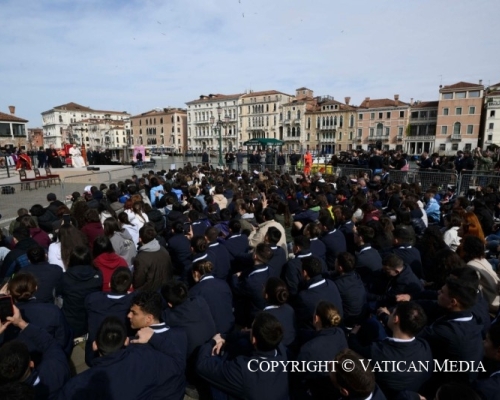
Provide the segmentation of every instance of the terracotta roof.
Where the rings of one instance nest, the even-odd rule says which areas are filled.
[[[186,109],[174,108],[163,108],[160,110],[155,109],[133,116],[130,117],[133,118],[139,118],[148,116],[167,115],[175,113],[186,113]]]
[[[19,122],[27,122],[29,121],[15,116],[14,115],[1,112],[0,113],[0,121]]]
[[[487,97],[492,96],[496,96],[500,95],[500,90],[494,90],[496,91],[492,91],[486,94],[488,95],[486,95]]]
[[[479,87],[483,87],[483,85],[482,84],[470,83],[461,81],[461,82],[456,83],[451,85],[443,86],[440,90],[458,89],[473,88]]]
[[[283,94],[289,96],[293,96],[279,91],[273,90],[269,90],[267,91],[253,92],[245,94],[244,94],[240,97],[245,98],[257,96],[262,96],[276,94]]]
[[[283,105],[283,106],[298,105],[306,103],[309,104],[316,104],[317,100],[315,98],[311,97],[303,97],[305,98],[295,99],[288,103],[284,104]]]
[[[93,112],[109,114],[122,114],[127,115],[129,114],[125,111],[118,111],[100,110],[96,110],[92,109]]]
[[[411,106],[412,109],[417,108],[437,108],[439,102],[437,101],[424,101],[426,102],[415,103],[412,105]]]
[[[311,90],[305,87],[302,87],[295,90]]]
[[[360,105],[359,108],[371,108],[369,109],[375,108],[392,107],[396,107],[395,100],[385,98],[387,99],[370,99],[369,102],[369,107],[366,106],[367,102],[366,98]],[[409,104],[399,100],[398,105],[399,106],[408,106]]]
[[[58,106],[52,108],[54,109],[64,109],[70,111],[95,111],[90,108],[73,102],[71,102],[69,103]]]
[[[243,95],[241,92],[240,94],[236,94],[226,95],[221,94],[201,95],[205,98],[186,102],[186,104],[192,104],[210,102],[214,102],[223,100],[234,99],[238,99]],[[211,96],[213,97],[208,97]]]

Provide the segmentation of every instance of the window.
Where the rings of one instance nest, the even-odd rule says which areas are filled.
[[[449,116],[449,108],[443,108],[443,115],[447,116],[448,114]]]
[[[488,135],[487,137],[488,139],[487,140],[491,142],[492,140],[493,135]]]
[[[398,136],[403,136],[403,127],[399,127],[398,130]]]
[[[358,113],[358,118],[360,121],[363,120],[363,115],[361,112],[359,115]]]
[[[342,140],[342,132],[339,132],[339,141]]]
[[[490,113],[489,117],[490,116],[491,117],[495,117],[495,110],[491,110]]]
[[[411,118],[418,118],[418,111],[413,111],[411,114]]]
[[[404,111],[400,111],[399,114],[399,118],[404,118],[405,114],[405,112]]]
[[[372,121],[375,117],[375,113],[370,113],[370,118]]]
[[[349,135],[349,140],[352,140],[353,138],[353,132],[350,132]]]
[[[457,122],[454,124],[453,133],[455,135],[460,135],[461,125],[459,122]]]
[[[373,137],[374,135],[374,128],[370,128],[369,133],[370,131],[370,136]]]
[[[386,118],[391,118],[391,112],[387,112],[386,114]]]
[[[385,135],[388,136],[390,135],[390,129],[391,128],[387,127],[385,129]]]
[[[452,150],[454,151],[458,151],[458,143],[454,143],[453,145],[452,143]]]
[[[351,115],[350,118],[349,123],[349,127],[351,127],[351,129],[354,125],[354,115]]]
[[[377,123],[376,130],[377,128],[376,135],[378,136],[382,136],[383,132],[383,124],[379,123],[378,125]]]
[[[457,107],[455,111],[455,115],[462,115],[462,109],[461,107]]]
[[[358,128],[358,137],[362,137],[362,131],[363,131],[361,127],[359,130]]]
[[[465,144],[465,146],[464,150],[471,151],[471,146],[473,146],[469,143],[467,144]]]
[[[446,135],[447,133],[447,126],[442,126],[441,129],[441,134]]]
[[[439,150],[441,151],[445,151],[446,149],[446,144],[440,144],[439,146]]]
[[[383,114],[384,113],[380,112],[378,114],[378,119],[383,119]]]
[[[480,97],[480,91],[469,91],[469,98],[476,98]]]
[[[469,109],[469,114],[475,114],[475,108],[474,106],[470,106]]]
[[[442,98],[446,100],[453,99],[453,93],[443,93]]]
[[[489,123],[488,128],[489,130],[493,130],[494,128],[494,123]]]
[[[456,92],[455,97],[457,99],[461,99],[466,98],[466,92]]]
[[[473,134],[473,125],[467,125],[467,134]]]

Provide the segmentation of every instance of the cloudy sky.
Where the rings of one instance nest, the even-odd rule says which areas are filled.
[[[51,0],[0,0],[1,31],[0,38],[0,111],[8,112],[8,105],[15,105],[17,115],[30,120],[29,127],[41,126],[41,112],[71,101],[97,109],[127,111],[136,114],[158,107],[185,107],[184,103],[210,93],[235,93],[273,89],[292,94],[296,88],[304,86],[314,90],[315,95],[330,95],[341,101],[349,95],[353,104],[359,104],[365,97],[382,98],[400,94],[401,99],[437,100],[439,86],[463,81],[476,82],[481,78],[485,84],[500,82],[500,42],[496,29],[500,6],[499,0],[375,0]]]

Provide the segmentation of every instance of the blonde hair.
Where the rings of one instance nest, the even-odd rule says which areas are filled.
[[[315,314],[319,319],[323,328],[328,328],[335,327],[339,325],[341,321],[341,317],[336,307],[331,303],[324,301],[322,301],[317,305]]]

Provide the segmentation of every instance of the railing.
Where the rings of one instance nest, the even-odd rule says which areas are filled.
[[[451,139],[452,140],[461,140],[462,138],[461,134],[452,134]]]
[[[434,135],[410,135],[405,138],[408,140],[435,140],[436,136]]]

